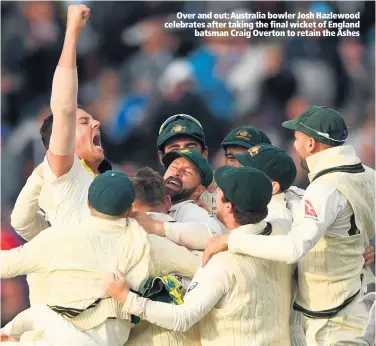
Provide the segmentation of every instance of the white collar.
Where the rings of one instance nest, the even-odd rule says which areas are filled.
[[[81,225],[84,225],[90,227],[90,231],[96,231],[103,232],[108,234],[113,233],[122,233],[126,232],[129,227],[136,220],[128,218],[107,219],[91,215],[90,215],[82,220]]]
[[[183,206],[184,204],[191,203],[196,203],[192,200],[185,200],[187,201],[183,201],[175,204],[171,206],[170,210],[169,208],[169,213],[177,210]]]
[[[267,226],[266,220],[265,222],[264,220],[256,224],[251,224],[243,225],[239,227],[232,230],[231,232],[241,232],[254,234],[258,234],[262,232]]]
[[[343,165],[353,165],[361,163],[361,161],[356,155],[355,151],[353,147],[349,145],[341,145],[343,146],[334,147],[324,150],[318,153],[308,157],[306,159],[309,172],[308,177],[311,182],[315,175],[324,169],[332,168]]]

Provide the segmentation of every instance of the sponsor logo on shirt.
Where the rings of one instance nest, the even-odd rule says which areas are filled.
[[[305,205],[305,214],[306,216],[310,216],[316,218],[317,218],[317,214],[312,204],[309,200],[306,200],[304,201]]]

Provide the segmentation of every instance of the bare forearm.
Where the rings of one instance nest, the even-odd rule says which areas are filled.
[[[76,118],[78,86],[78,80],[76,64],[76,55],[79,33],[68,28],[66,34],[63,48],[59,62],[55,72],[52,86],[51,103],[51,108],[54,118],[49,150],[48,154],[48,159],[51,169],[57,177],[66,174],[73,164],[73,156],[75,144]]]
[[[74,29],[67,28],[62,52],[59,61],[58,66],[68,68],[76,68],[77,65],[76,60],[76,55],[79,36],[79,31],[78,31]]]

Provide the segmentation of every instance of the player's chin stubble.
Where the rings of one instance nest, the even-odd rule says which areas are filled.
[[[178,192],[171,190],[167,187],[166,186],[166,191],[169,196],[171,197],[171,201],[174,203],[176,203],[191,199],[192,196],[196,190],[196,188],[192,188],[188,189],[184,188],[182,189]]]

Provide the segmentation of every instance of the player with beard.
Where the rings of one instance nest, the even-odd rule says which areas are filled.
[[[309,171],[310,184],[305,192],[301,207],[295,215],[291,231],[287,235],[267,238],[254,235],[222,235],[210,241],[203,260],[205,265],[212,254],[227,250],[269,260],[291,263],[298,262],[298,296],[293,308],[304,313],[307,345],[339,345],[350,343],[361,345],[368,345],[367,338],[362,332],[368,322],[369,308],[364,296],[366,286],[374,281],[374,277],[368,266],[363,269],[364,263],[363,253],[374,233],[375,217],[375,172],[361,163],[354,150],[350,145],[344,145],[348,136],[348,129],[341,115],[333,109],[321,106],[308,107],[298,118],[282,123],[284,127],[295,131],[295,139],[294,146],[301,160],[301,166]]]
[[[260,346],[273,345],[290,346],[289,325],[291,290],[291,265],[274,261],[267,261],[226,252],[215,256],[206,267],[198,270],[184,299],[184,305],[176,306],[147,300],[131,293],[127,284],[121,277],[108,284],[108,294],[129,306],[129,312],[141,316],[146,320],[161,327],[183,332],[199,321],[201,341],[202,346],[215,345],[256,345]],[[247,167],[236,168],[225,166],[215,171],[215,179],[218,186],[218,217],[225,225],[230,233],[245,235],[258,234],[264,237],[272,237],[276,234],[284,234],[287,232],[277,223],[268,223],[264,221],[267,214],[267,207],[272,195],[272,185],[270,180],[263,172]]]
[[[208,160],[208,148],[206,144],[203,128],[199,121],[190,115],[184,114],[177,114],[170,117],[161,125],[158,136],[157,143],[159,160],[163,165],[162,157],[168,152],[185,148],[194,149],[198,151]],[[204,191],[201,195],[197,195],[195,199],[197,204],[205,208],[211,215],[215,216],[216,212],[215,191],[216,187],[214,184]]]
[[[210,186],[213,180],[213,172],[207,160],[197,150],[186,148],[176,151],[170,151],[163,156],[162,161],[166,168],[164,176],[165,184],[167,193],[171,198],[172,205],[167,214],[177,221],[173,223],[158,221],[153,219],[144,213],[138,213],[134,216],[147,232],[153,234],[168,238],[174,242],[190,249],[200,250],[204,250],[210,237],[214,234],[222,234],[223,230],[219,222],[205,210],[195,203],[195,196],[200,195]]]

